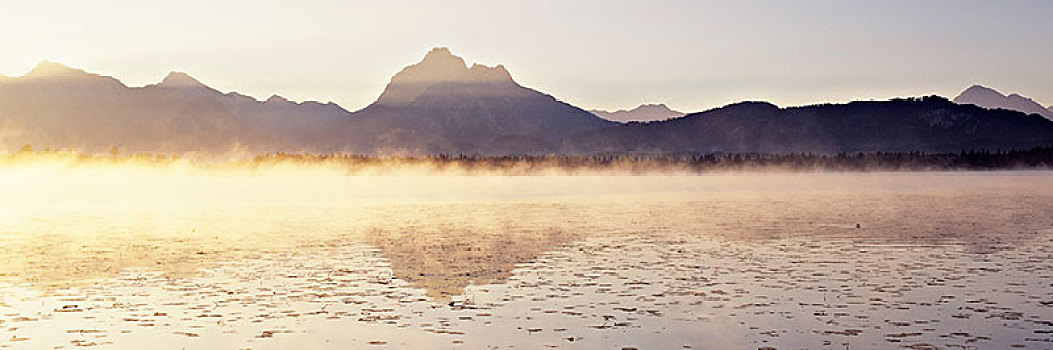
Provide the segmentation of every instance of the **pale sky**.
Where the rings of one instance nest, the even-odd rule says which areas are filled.
[[[518,82],[584,108],[619,109],[651,102],[667,104],[683,111],[697,111],[742,100],[766,100],[781,105],[936,94],[952,97],[973,83],[1030,96],[1047,106],[1053,103],[1053,0],[1020,1],[658,1],[494,1],[236,1],[192,0],[157,2],[122,0],[98,1],[0,1],[0,75],[22,75],[44,58],[113,77],[135,87],[158,82],[170,71],[181,70],[222,91],[236,91],[263,99],[275,93],[295,100],[333,101],[355,111],[375,100],[394,72],[419,60],[433,46],[446,46],[470,63],[505,64]]]

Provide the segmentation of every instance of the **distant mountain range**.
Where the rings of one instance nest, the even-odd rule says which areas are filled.
[[[659,121],[669,119],[683,117],[686,113],[676,111],[671,109],[664,104],[644,104],[629,110],[605,111],[596,109],[588,111],[598,116],[605,119],[618,122],[628,122],[637,121],[641,122],[652,121]]]
[[[1025,98],[1004,95],[978,87],[970,88],[953,102],[941,97],[932,97],[781,108],[766,102],[745,102],[683,116],[663,105],[645,105],[629,111],[589,112],[517,83],[504,66],[469,65],[444,47],[429,51],[422,60],[396,73],[376,102],[354,113],[332,103],[294,102],[276,95],[262,101],[233,92],[222,93],[181,72],[172,72],[158,84],[130,88],[118,80],[45,61],[22,77],[0,77],[0,149],[15,150],[28,143],[39,149],[48,147],[98,153],[114,147],[131,152],[222,152],[236,150],[253,153],[276,152],[352,152],[366,154],[488,154],[740,152],[786,153],[793,152],[894,151],[955,152],[965,148],[1009,149],[1053,144],[1053,122],[1038,115],[1052,112]]]
[[[1028,115],[1014,111],[985,109],[977,106],[957,104],[938,96],[920,98],[897,99],[889,101],[861,101],[844,104],[829,104],[787,108],[781,108],[766,102],[743,102],[662,122],[630,124],[596,130],[575,136],[568,146],[572,151],[589,153],[604,152],[616,153],[635,152],[753,152],[760,153],[870,151],[899,152],[919,151],[930,152],[955,152],[965,149],[1011,149],[1053,144],[1053,122],[1036,115]]]
[[[954,102],[961,104],[972,104],[991,109],[998,108],[1018,111],[1030,114],[1038,114],[1048,119],[1053,119],[1053,106],[1047,108],[1030,98],[1019,95],[1014,93],[1007,96],[993,89],[978,85],[973,85],[954,98]]]
[[[161,83],[132,89],[115,79],[44,61],[24,76],[0,80],[0,148],[15,149],[25,142],[41,148],[47,147],[79,150],[89,152],[102,151],[115,146],[125,150],[160,152],[213,151],[243,149],[254,151],[313,149],[329,145],[327,140],[318,139],[320,133],[348,120],[351,113],[332,103],[325,104],[314,102],[294,103],[276,96],[262,102],[236,93],[222,93],[201,83],[188,75],[177,72],[170,73]]]

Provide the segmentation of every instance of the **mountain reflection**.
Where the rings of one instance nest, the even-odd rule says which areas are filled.
[[[401,225],[375,227],[366,237],[369,243],[379,248],[389,261],[394,276],[410,282],[415,286],[425,289],[427,295],[436,301],[445,302],[454,296],[463,294],[467,285],[501,284],[510,276],[516,265],[534,260],[540,255],[582,238],[586,233],[575,220],[556,219],[560,213],[567,213],[569,207],[562,205],[528,204],[463,204],[435,206],[429,208],[413,207],[408,211],[390,211],[382,217],[407,219],[412,212],[418,219],[408,221]]]
[[[489,186],[479,186],[487,179],[434,177],[408,190],[420,199],[385,203],[381,200],[302,203],[293,201],[251,205],[240,202],[209,203],[195,200],[191,206],[146,202],[132,194],[134,202],[102,205],[78,198],[63,204],[28,208],[20,201],[0,208],[0,284],[29,284],[38,289],[59,288],[112,279],[131,269],[155,271],[173,279],[209,271],[218,263],[251,261],[259,258],[327,256],[344,248],[375,247],[388,266],[368,271],[408,282],[436,302],[448,302],[471,285],[504,284],[520,265],[543,260],[546,254],[583,244],[627,237],[675,235],[684,239],[703,239],[764,245],[801,240],[848,242],[863,249],[871,244],[912,246],[955,245],[967,253],[988,254],[1027,245],[1048,228],[1053,209],[1046,177],[1018,176],[1007,182],[993,176],[885,175],[815,175],[802,188],[800,175],[559,178],[581,188],[559,190],[590,195],[581,197],[560,197],[545,191],[536,197],[505,198],[500,189],[511,188],[529,192],[552,188],[552,179],[532,177],[495,177]],[[429,185],[472,194],[452,200],[434,199],[416,191]],[[386,178],[367,181],[351,177],[357,195],[369,194],[364,189],[396,181]],[[642,192],[605,196],[599,193],[614,186]],[[677,189],[680,194],[672,195],[645,186]]]

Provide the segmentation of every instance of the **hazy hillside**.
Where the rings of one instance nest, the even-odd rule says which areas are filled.
[[[471,65],[442,47],[429,51],[422,60],[396,73],[376,102],[354,113],[332,103],[292,102],[277,95],[262,101],[235,93],[222,93],[181,72],[172,72],[158,84],[130,88],[115,79],[45,61],[22,77],[0,77],[0,147],[13,151],[28,142],[38,149],[58,148],[100,153],[114,146],[126,151],[159,152],[224,152],[232,150],[260,153],[276,152],[352,152],[368,154],[565,154],[639,152],[760,152],[767,153],[868,151],[896,151],[955,152],[970,148],[1003,149],[1053,145],[1053,120],[1006,109],[988,109],[975,105],[1050,111],[1025,98],[975,86],[956,98],[957,104],[940,97],[782,108],[765,102],[745,102],[662,121],[615,123],[516,83],[504,66]],[[618,115],[657,116],[675,112],[662,105],[646,105]]]
[[[641,121],[657,121],[684,116],[686,113],[673,110],[664,104],[644,104],[629,110],[618,110],[613,112],[601,110],[590,110],[590,112],[600,117],[608,120],[620,122]]]
[[[957,152],[964,148],[1010,149],[1053,144],[1053,122],[1038,116],[1004,110],[990,110],[970,105],[959,105],[941,97],[928,97],[919,99],[901,99],[890,101],[858,102],[789,108],[780,108],[767,102],[743,102],[663,122],[626,124],[572,136],[571,151],[578,152],[760,152],[768,153],[866,151],[902,151]]]
[[[171,73],[160,83],[139,88],[128,87],[115,79],[44,61],[24,77],[0,78],[0,146],[11,151],[28,142],[40,149],[47,147],[95,152],[115,147],[131,151],[167,152],[240,150],[252,152],[290,151],[384,153],[545,153],[558,151],[565,136],[614,124],[578,108],[516,83],[504,67],[466,66],[464,60],[451,54],[447,48],[437,48],[428,53],[423,60],[397,73],[375,104],[353,114],[334,104],[311,102],[295,103],[276,95],[262,102],[233,92],[224,94],[179,71]]]
[[[261,101],[234,93],[224,94],[203,84],[183,73],[173,72],[160,83],[138,88],[128,87],[115,79],[45,61],[24,76],[0,80],[0,146],[7,149],[16,149],[26,142],[41,148],[74,149],[91,152],[117,147],[124,150],[157,152],[224,151],[239,149],[250,151],[266,151],[315,148],[330,145],[316,136],[344,121],[351,114],[337,105],[312,102],[293,103],[277,98]]]
[[[973,85],[954,98],[954,102],[961,104],[972,104],[987,108],[999,108],[1013,110],[1031,114],[1032,113],[1041,115],[1049,119],[1053,119],[1053,111],[1043,106],[1030,98],[1024,97],[1017,94],[1011,94],[1007,96],[993,89],[978,85]]]

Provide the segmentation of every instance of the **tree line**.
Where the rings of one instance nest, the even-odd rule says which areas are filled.
[[[680,172],[699,173],[722,171],[930,171],[1053,169],[1053,145],[1022,150],[1003,150],[969,149],[954,153],[894,152],[843,152],[835,154],[798,153],[774,154],[750,153],[616,154],[568,155],[510,155],[500,156],[453,154],[443,154],[420,156],[385,156],[339,153],[327,154],[278,152],[222,161],[198,162],[205,166],[261,168],[284,164],[320,164],[343,167],[349,170],[403,167],[431,168],[436,170],[453,169],[469,172],[475,170],[514,174],[528,174],[556,170],[569,172],[605,171],[635,173]],[[115,147],[105,154],[88,154],[56,150],[35,151],[28,145],[19,151],[0,158],[0,164],[10,164],[27,160],[57,158],[76,163],[127,162],[154,164],[170,164],[176,162],[197,162],[189,158],[173,155],[141,153],[123,154]]]

